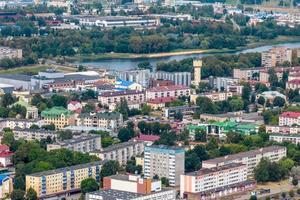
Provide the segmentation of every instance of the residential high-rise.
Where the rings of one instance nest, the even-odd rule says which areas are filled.
[[[198,86],[201,81],[201,76],[202,60],[200,59],[198,60],[193,60],[194,74],[194,85],[197,85]]]
[[[275,67],[279,64],[281,64],[287,61],[287,62],[291,63],[292,59],[292,49],[285,47],[274,47],[268,50],[269,51],[262,52],[261,57],[262,55],[261,62],[262,66],[269,67]]]
[[[185,153],[183,148],[177,147],[170,147],[162,145],[154,145],[152,146],[145,146],[144,151],[144,174],[146,178],[153,178],[156,174],[160,178],[164,177],[168,179],[170,186],[176,186],[180,184],[180,175],[184,173],[184,165]]]

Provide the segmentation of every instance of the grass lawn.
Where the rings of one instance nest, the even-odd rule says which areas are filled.
[[[31,66],[26,66],[15,68],[4,70],[0,70],[0,74],[36,74],[40,71],[43,71],[50,68],[54,68],[53,66],[37,65],[33,65]],[[69,67],[59,66],[55,66],[55,67],[58,71],[69,72],[73,72],[77,70]]]

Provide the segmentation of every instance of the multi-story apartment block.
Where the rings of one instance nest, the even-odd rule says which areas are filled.
[[[90,155],[94,155],[101,159],[102,160],[114,160],[118,161],[121,165],[125,165],[127,162],[127,161],[131,159],[131,157],[136,157],[134,156],[141,155],[144,151],[144,142],[141,142],[132,140],[132,141],[125,142],[113,145],[103,149],[99,151],[94,151],[90,152]]]
[[[169,181],[170,186],[176,186],[180,184],[180,175],[184,173],[184,160],[185,156],[184,149],[183,149],[179,147],[169,147],[162,145],[158,145],[160,146],[153,145],[155,146],[145,146],[144,155],[144,169],[143,167],[145,177],[147,178],[151,178],[157,174],[160,178],[164,177],[168,179]]]
[[[298,126],[280,126],[266,125],[266,131],[267,133],[271,133],[288,134],[300,134],[300,127]]]
[[[51,131],[40,129],[25,129],[15,128],[17,129],[13,129],[14,137],[16,140],[23,139],[29,141],[37,140],[39,141],[42,139],[47,139],[48,137],[52,139],[57,138],[57,132],[53,131]]]
[[[116,130],[123,126],[123,118],[121,113],[117,112],[103,112],[97,113],[91,112],[93,113],[82,113],[77,116],[76,121],[77,126],[94,127],[103,128],[111,130]]]
[[[159,180],[149,179],[143,178],[139,175],[123,175],[119,174],[117,175],[109,176],[103,178],[103,189],[106,190],[110,189],[130,192],[142,194],[149,194],[149,193],[161,191],[161,181]]]
[[[229,98],[233,96],[233,93],[231,92],[208,92],[210,93],[205,93],[198,95],[197,94],[197,98],[199,96],[206,97],[210,99],[214,102],[227,100]],[[197,101],[193,99],[193,102]]]
[[[0,167],[7,167],[13,165],[12,158],[14,154],[14,153],[10,151],[8,146],[6,145],[0,145]]]
[[[261,70],[264,68],[246,68],[244,69],[233,69],[233,78],[236,78],[240,80],[258,80],[259,78],[260,69]]]
[[[294,80],[290,80],[286,82],[286,89],[293,89],[291,90],[299,89],[300,87],[300,79],[292,79]]]
[[[290,142],[296,144],[296,145],[300,143],[300,134],[272,134],[270,135],[269,136],[269,141],[275,141],[280,143],[285,142]]]
[[[171,86],[166,86],[154,87],[146,90],[146,98],[147,100],[159,98],[168,97],[173,97],[188,96],[192,93],[191,92],[190,88],[185,86],[179,85],[169,85]]]
[[[41,115],[44,121],[44,123],[50,125],[50,124],[54,124],[57,129],[61,129],[69,125],[75,124],[75,120],[72,112],[62,107],[52,107],[54,108],[47,109],[41,112]]]
[[[63,148],[68,149],[72,151],[82,152],[83,153],[87,153],[93,151],[102,149],[101,148],[101,137],[100,135],[96,135],[88,134],[89,135],[79,136],[72,139],[62,141],[58,141],[52,144],[47,144],[47,151],[49,151]]]
[[[202,162],[202,167],[205,168],[211,168],[218,167],[233,163],[241,163],[247,166],[247,172],[250,177],[253,173],[254,168],[258,165],[262,158],[266,158],[270,160],[272,162],[278,162],[279,160],[287,155],[287,152],[286,147],[279,146],[273,145],[275,146],[271,146],[255,150],[230,155],[226,156],[208,160]]]
[[[123,71],[119,71],[115,72],[116,76],[120,79],[125,81],[129,81],[134,82],[140,84],[144,87],[148,87],[150,78],[151,77],[151,73],[149,69],[145,69],[143,70],[137,70]]]
[[[300,112],[283,112],[279,117],[279,126],[285,126],[300,125]]]
[[[190,72],[172,72],[158,71],[152,74],[152,78],[158,80],[169,80],[173,82],[175,86],[176,85],[182,85],[187,86],[187,87],[191,85],[191,76],[192,76]]]
[[[174,189],[164,189],[158,192],[154,192],[149,194],[141,194],[130,192],[123,191],[119,190],[114,190],[108,189],[110,190],[100,190],[86,194],[85,199],[88,200],[97,200],[101,199],[106,200],[172,200],[176,199],[176,190]]]
[[[293,75],[297,77],[297,73],[298,75],[300,71],[300,67],[277,67],[275,68],[274,69],[276,74],[278,78],[278,80],[282,80],[283,75],[286,71],[287,72],[289,73],[289,77],[288,79],[289,81],[291,76],[292,77]],[[262,68],[259,73],[259,81],[264,83],[268,83],[269,81],[269,68]],[[293,78],[291,79],[295,79],[297,78]]]
[[[199,107],[200,106],[193,106],[186,105],[182,106],[177,106],[171,107],[167,107],[163,109],[164,115],[164,117],[168,119],[173,118],[174,118],[175,114],[180,112],[181,113],[184,115],[193,115]]]
[[[136,104],[144,103],[145,101],[145,94],[143,91],[131,90],[127,90],[125,91],[107,92],[105,92],[99,95],[98,99],[101,105],[104,106],[109,106],[112,104],[119,104],[123,98],[124,99],[127,100],[128,103],[138,103]]]
[[[208,168],[203,168],[198,171],[189,173],[187,174],[181,175],[180,182],[180,194],[182,198],[187,199],[209,199],[214,196],[216,199],[221,198],[227,195],[232,195],[232,193],[241,192],[247,190],[242,187],[244,185],[248,185],[247,180],[247,166],[242,164],[236,163],[232,163],[230,164],[218,167]],[[237,190],[229,190],[234,187]],[[241,187],[237,187],[237,185],[241,185]]]
[[[0,129],[7,128],[14,129],[18,128],[19,129],[29,129],[32,125],[36,125],[41,126],[42,124],[43,123],[39,120],[20,119],[16,119],[8,118],[6,119],[1,119],[0,122]]]
[[[261,62],[262,66],[269,67],[275,67],[279,64],[281,64],[285,62],[286,61],[290,63],[291,63],[292,59],[292,49],[285,47],[274,47],[268,50],[269,51],[262,52],[261,56],[262,56]]]
[[[14,58],[21,59],[22,57],[22,49],[14,49],[7,47],[2,47],[4,46],[0,47],[0,60],[6,58],[12,59]]]
[[[94,162],[85,164],[76,165],[68,167],[52,170],[26,175],[26,192],[29,188],[33,188],[37,193],[38,198],[44,198],[48,196],[54,196],[60,194],[67,194],[73,192],[80,191],[80,185],[82,181],[87,178],[91,177],[95,179],[99,182],[100,180],[100,173],[102,165],[101,161]]]

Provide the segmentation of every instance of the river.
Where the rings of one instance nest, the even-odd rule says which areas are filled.
[[[95,61],[79,62],[75,62],[75,64],[78,64],[88,66],[112,70],[127,70],[134,69],[137,67],[138,63],[145,61],[149,61],[152,66],[155,66],[157,62],[167,62],[173,60],[181,60],[187,58],[199,58],[210,55],[217,54],[225,54],[223,53],[195,53],[197,54],[179,55],[169,56],[165,57],[147,58],[124,58],[120,59],[116,58],[108,59],[103,59]],[[286,46],[292,48],[300,48],[300,42],[296,42],[292,43],[284,43],[273,45],[267,45],[259,47],[244,50],[233,52],[236,54],[241,53],[256,52],[260,52],[265,51],[273,47],[274,46]]]

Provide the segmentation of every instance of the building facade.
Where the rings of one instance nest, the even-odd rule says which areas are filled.
[[[182,96],[189,96],[191,93],[191,89],[188,87],[180,85],[173,85],[169,86],[163,86],[151,88],[146,90],[146,99],[149,100],[158,98],[171,97],[177,97],[175,98]]]
[[[47,139],[48,137],[52,139],[57,138],[57,132],[53,131],[51,131],[40,129],[34,130],[36,129],[20,129],[18,128],[13,130],[14,136],[14,137],[16,140],[23,139],[29,141],[37,140],[39,141],[43,139]]]
[[[43,119],[45,124],[50,125],[50,124],[54,124],[56,129],[61,129],[65,127],[66,126],[73,125],[75,124],[75,120],[72,112],[62,107],[52,107],[54,108],[47,109],[41,112],[41,116]]]
[[[101,159],[102,160],[114,160],[118,161],[121,165],[125,165],[127,162],[127,161],[131,159],[131,157],[136,157],[134,156],[141,155],[144,151],[144,142],[132,141],[127,141],[129,142],[125,142],[113,145],[106,148],[103,148],[102,150],[90,152],[90,155],[94,155]]]
[[[83,113],[79,114],[76,118],[76,125],[78,126],[95,127],[107,129],[114,131],[119,129],[119,128],[123,126],[123,117],[121,113],[115,112],[103,112],[97,113],[91,112],[93,113]]]
[[[152,78],[158,80],[168,80],[172,81],[174,85],[183,85],[189,87],[191,84],[191,73],[189,72],[172,72],[158,71],[154,73],[153,72]]]
[[[213,159],[203,161],[202,164],[202,168],[211,168],[218,167],[233,163],[239,163],[243,164],[247,166],[247,170],[248,176],[254,175],[253,174],[254,168],[258,165],[262,158],[264,158],[268,159],[272,162],[277,162],[281,159],[287,155],[287,151],[286,147],[279,146],[273,145],[275,146],[271,146],[255,150],[230,155]]]
[[[279,117],[279,126],[287,126],[300,125],[300,112],[283,112]]]
[[[290,142],[297,145],[300,143],[300,134],[273,134],[269,135],[269,141],[275,141],[280,143],[285,142]]]
[[[131,90],[127,90],[125,91],[109,92],[105,92],[99,95],[98,99],[102,106],[109,106],[112,104],[119,104],[123,98],[124,99],[129,103],[131,104],[134,103],[141,103],[145,102],[145,94],[143,91]]]
[[[261,57],[261,61],[262,66],[267,67],[275,67],[279,64],[281,64],[285,62],[287,62],[291,63],[292,59],[292,49],[285,47],[274,47],[268,50],[269,51],[262,52]]]
[[[47,151],[49,151],[64,148],[69,150],[83,153],[87,153],[93,151],[102,149],[101,148],[101,136],[99,135],[95,135],[89,134],[87,135],[79,136],[72,139],[62,141],[58,141],[52,144],[47,144]]]
[[[98,162],[76,165],[68,167],[52,170],[26,175],[26,192],[29,188],[33,188],[37,193],[38,198],[42,198],[51,196],[55,196],[59,194],[66,194],[70,192],[80,191],[80,185],[83,180],[90,177],[94,178],[98,183],[100,180],[100,173],[102,165],[102,162],[98,161]]]
[[[167,178],[169,181],[170,186],[176,186],[180,184],[180,175],[184,173],[184,157],[185,159],[184,149],[177,147],[169,147],[161,145],[157,146],[153,145],[155,146],[145,146],[144,155],[144,174],[146,178],[151,178],[156,175],[162,178],[163,177]]]

